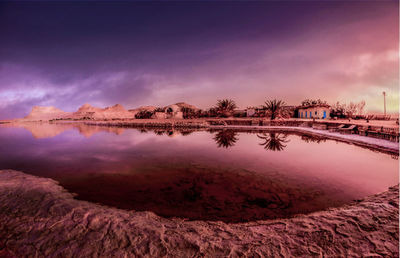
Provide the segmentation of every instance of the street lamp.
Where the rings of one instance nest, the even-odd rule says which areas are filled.
[[[384,97],[384,114],[386,117],[386,93],[384,90],[382,93]]]

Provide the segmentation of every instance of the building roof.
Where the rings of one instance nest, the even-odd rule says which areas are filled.
[[[262,105],[258,105],[260,106],[250,106],[245,109],[245,110],[254,109],[255,110],[260,109],[264,109],[264,106]]]
[[[330,108],[330,105],[326,104],[313,104],[309,105],[303,106],[298,106],[298,109],[306,109],[310,108],[321,107]]]

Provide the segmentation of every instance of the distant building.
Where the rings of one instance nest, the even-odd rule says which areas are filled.
[[[319,119],[329,119],[330,117],[330,106],[326,104],[312,104],[314,105],[302,106],[298,107],[298,117],[301,118],[305,118],[314,119],[312,118]]]
[[[175,104],[173,104],[166,107],[165,108],[165,114],[166,118],[176,118],[183,119],[183,114],[182,109],[179,105]]]
[[[179,102],[174,104],[163,107],[155,108],[157,107],[152,107],[152,112],[153,114],[151,118],[156,119],[168,119],[172,118],[177,119],[183,119],[184,117],[184,113],[191,112],[193,113],[201,111],[200,109],[192,105],[183,102]]]
[[[246,115],[247,117],[251,117],[255,115],[256,113],[256,109],[254,108],[249,108],[247,109],[246,110]]]
[[[246,112],[246,116],[249,117],[261,117],[265,116],[265,111],[263,106],[260,106],[256,107],[249,107],[245,110]]]

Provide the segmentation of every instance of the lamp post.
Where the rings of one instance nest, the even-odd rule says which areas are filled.
[[[382,93],[384,97],[384,114],[386,117],[386,93],[384,90]]]

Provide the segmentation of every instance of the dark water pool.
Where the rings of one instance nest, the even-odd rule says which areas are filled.
[[[272,131],[265,133],[241,133],[229,130],[212,132],[145,130],[65,124],[31,124],[17,127],[2,125],[0,129],[0,169],[17,169],[33,175],[53,178],[69,191],[77,194],[76,198],[120,208],[138,211],[152,211],[161,216],[208,220],[221,220],[227,222],[236,222],[289,217],[301,213],[305,213],[342,205],[371,194],[383,191],[398,182],[398,157],[319,137],[317,138],[307,135]]]

